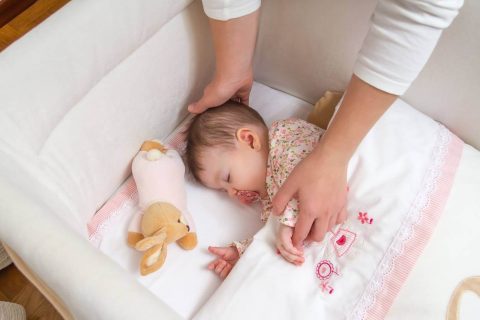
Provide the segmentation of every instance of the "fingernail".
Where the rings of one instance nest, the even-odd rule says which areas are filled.
[[[279,250],[277,249],[276,251],[277,255],[280,255],[281,254]]]

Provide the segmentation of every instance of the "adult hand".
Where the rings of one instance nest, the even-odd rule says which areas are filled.
[[[215,107],[220,105],[231,99],[248,105],[251,90],[253,83],[253,76],[251,70],[243,75],[236,75],[235,78],[230,78],[222,80],[222,76],[216,76],[212,81],[204,90],[203,96],[197,101],[188,105],[188,111],[192,113],[201,113],[211,107]]]
[[[342,223],[346,218],[346,196],[347,192],[346,177],[346,165],[332,159],[318,151],[314,151],[297,165],[274,198],[273,202],[274,214],[281,214],[284,210],[286,205],[290,199],[296,196],[299,202],[299,213],[292,238],[293,245],[298,249],[302,250],[304,240],[309,241],[321,241],[324,237],[327,231],[332,230],[336,224]]]
[[[189,105],[188,110],[193,113],[201,113],[209,108],[218,106],[230,99],[232,99],[248,105],[249,97],[253,82],[253,57],[258,27],[259,11],[257,10],[247,15],[225,21],[209,19],[214,45],[216,65],[215,77],[205,89],[201,99]]]
[[[364,137],[380,117],[396,99],[395,95],[379,90],[353,75],[348,86],[339,110],[313,152],[298,164],[284,183],[273,200],[274,214],[281,214],[292,197],[296,196],[299,201],[300,210],[292,238],[293,243],[297,248],[301,249],[304,240],[311,241],[321,241],[327,231],[331,230],[335,224],[342,223],[346,218],[346,198],[347,192],[346,175],[348,163],[353,153]]]

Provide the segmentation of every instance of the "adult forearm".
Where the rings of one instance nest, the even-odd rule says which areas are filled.
[[[343,165],[347,164],[357,147],[374,124],[391,105],[396,100],[397,96],[378,89],[370,85],[353,75],[345,94],[343,101],[335,117],[315,150],[316,154],[324,159],[328,159],[332,164]]]
[[[248,73],[252,73],[252,67],[253,55],[255,47],[258,26],[259,10],[244,16],[226,21],[210,19],[210,23],[214,44],[216,60],[216,77],[220,80],[224,79],[229,80],[238,78],[240,75],[244,75]]]

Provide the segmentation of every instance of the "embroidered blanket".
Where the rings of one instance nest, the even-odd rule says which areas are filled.
[[[443,126],[398,100],[376,124],[362,142],[349,163],[348,174],[349,191],[347,208],[348,218],[346,222],[327,234],[323,242],[313,244],[305,249],[305,263],[299,267],[285,262],[275,251],[276,219],[272,219],[254,236],[254,240],[225,281],[194,319],[384,319],[397,294],[429,239],[441,215],[450,190],[464,143]]]

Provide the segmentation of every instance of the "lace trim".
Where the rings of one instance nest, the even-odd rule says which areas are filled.
[[[398,232],[387,250],[385,255],[379,265],[361,297],[348,318],[349,319],[365,319],[366,314],[370,307],[375,304],[376,298],[384,285],[384,278],[390,273],[397,258],[403,253],[405,245],[412,236],[414,226],[418,223],[424,210],[429,206],[432,194],[435,190],[445,162],[449,145],[452,138],[452,134],[444,126],[439,124],[437,140],[432,155],[432,164],[428,169],[423,181],[422,191],[417,195]]]
[[[136,206],[138,202],[138,195],[136,190],[133,194],[127,196],[125,200],[109,214],[107,218],[98,225],[94,233],[90,235],[89,240],[95,247],[99,247],[104,235],[105,231],[109,228],[112,223],[113,219],[117,217],[123,211],[128,208],[132,208]]]

